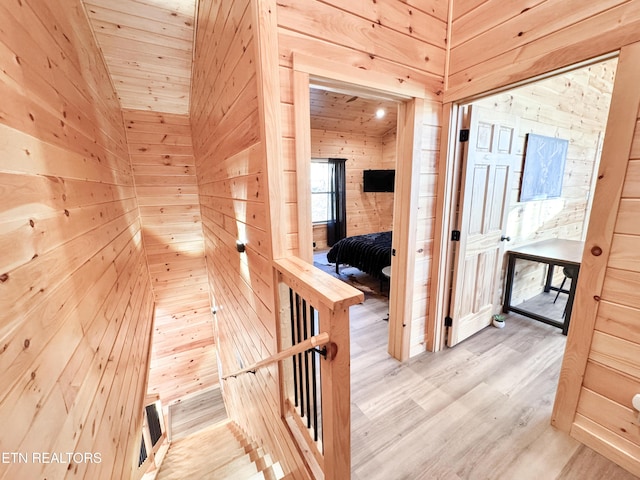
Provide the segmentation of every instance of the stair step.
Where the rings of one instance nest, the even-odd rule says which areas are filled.
[[[194,434],[172,443],[166,458],[157,476],[157,480],[175,480],[189,478],[215,478],[237,480],[255,479],[276,480],[284,478],[284,471],[278,462],[274,463],[270,456],[258,445],[248,439],[237,425],[230,421],[206,428]]]
[[[248,455],[244,455],[222,465],[218,466],[213,470],[214,478],[222,478],[220,479],[232,478],[237,475],[242,475],[246,478],[258,471],[255,463],[251,461]],[[236,478],[242,478],[241,476]]]
[[[235,448],[209,454],[203,449],[199,451],[201,455],[207,455],[206,462],[213,469],[222,468],[229,464],[237,461],[251,463],[252,461],[242,447],[236,445]],[[199,464],[199,459],[195,458],[190,458],[194,465],[186,464],[172,455],[172,461],[166,462],[163,466],[162,471],[168,473],[178,473],[193,469],[195,465]]]
[[[266,468],[252,476],[247,480],[280,480],[286,477],[285,476],[283,470],[279,462],[274,463],[276,464],[272,464]]]

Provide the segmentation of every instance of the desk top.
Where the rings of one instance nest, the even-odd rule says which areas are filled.
[[[573,240],[559,239],[549,239],[525,245],[511,249],[506,253],[516,253],[519,258],[529,258],[533,260],[550,261],[556,260],[565,263],[580,265],[584,247],[584,242]]]

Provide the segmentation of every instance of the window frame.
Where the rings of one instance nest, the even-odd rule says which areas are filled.
[[[330,208],[331,202],[331,196],[335,194],[331,189],[329,175],[329,158],[311,158],[311,164],[325,164],[328,183],[327,181],[327,186],[329,190],[321,192],[314,192],[311,188],[311,184],[309,185],[311,197],[311,213],[312,225],[323,225],[328,224],[330,220],[329,215],[330,217],[329,207],[327,210],[327,217],[323,220],[313,220],[313,212],[314,196],[321,195],[325,195],[328,199],[328,205]]]

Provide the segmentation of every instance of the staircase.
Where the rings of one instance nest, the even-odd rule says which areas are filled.
[[[287,479],[279,463],[273,463],[269,455],[264,453],[261,447],[249,441],[235,423],[227,421],[209,427],[182,439],[173,442],[156,478],[160,480],[209,479],[257,480],[264,479],[270,480]]]

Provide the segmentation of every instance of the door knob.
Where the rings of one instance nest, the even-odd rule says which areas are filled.
[[[501,241],[507,241],[507,242],[511,241],[511,238],[508,236],[502,235],[501,237]]]

